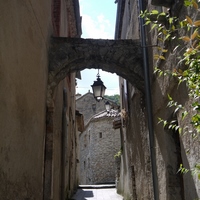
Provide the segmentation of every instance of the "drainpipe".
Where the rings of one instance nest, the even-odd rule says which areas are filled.
[[[144,19],[140,17],[140,34],[141,42],[143,57],[144,80],[145,84],[145,95],[147,112],[148,120],[149,135],[150,147],[150,152],[151,162],[152,172],[153,186],[154,196],[154,200],[159,200],[159,194],[158,183],[157,170],[155,152],[155,145],[154,132],[153,121],[152,104],[151,89],[150,85],[149,72],[149,68],[148,55],[146,43],[146,35]],[[140,0],[138,1],[139,5],[139,12],[144,11],[144,9],[143,0]]]

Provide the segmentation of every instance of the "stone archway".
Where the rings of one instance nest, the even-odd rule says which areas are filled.
[[[140,90],[143,91],[144,89],[144,83],[142,61],[142,49],[138,40],[110,40],[92,39],[70,38],[52,38],[50,50],[49,61],[49,74],[48,91],[48,95],[47,104],[51,101],[54,90],[58,83],[69,73],[78,70],[82,70],[87,68],[91,69],[92,68],[98,69],[98,68],[108,72],[115,73],[120,76],[124,78]]]
[[[60,81],[64,79],[66,75],[72,72],[79,70],[83,70],[89,68],[101,69],[108,72],[115,73],[129,81],[133,85],[143,92],[144,92],[144,82],[143,71],[142,62],[143,64],[142,55],[142,49],[138,40],[103,40],[72,38],[51,38],[51,45],[49,51],[49,76],[47,92],[47,101],[46,124],[45,146],[44,159],[44,166],[43,199],[51,199],[51,192],[52,178],[51,176],[53,168],[52,162],[53,156],[53,115],[54,111],[53,98],[54,90]]]

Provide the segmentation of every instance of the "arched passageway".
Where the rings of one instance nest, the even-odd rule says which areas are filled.
[[[47,102],[46,125],[45,147],[44,164],[44,181],[43,185],[44,193],[44,199],[48,199],[51,197],[51,193],[53,162],[53,129],[54,125],[53,120],[54,110],[53,99],[54,91],[59,82],[65,78],[69,73],[74,72],[78,70],[83,70],[87,68],[101,69],[108,72],[115,73],[129,81],[133,85],[143,92],[144,90],[144,83],[142,61],[142,49],[138,40],[105,40],[73,38],[52,38],[50,47],[49,52],[49,75],[47,95]]]
[[[140,90],[143,91],[144,87],[144,82],[142,64],[142,49],[138,40],[110,40],[92,39],[70,38],[52,38],[50,50],[49,65],[49,72],[48,95],[48,102],[51,101],[55,86],[69,73],[78,70],[82,70],[88,68],[98,68],[108,72],[115,73],[120,76],[124,78],[134,85]]]

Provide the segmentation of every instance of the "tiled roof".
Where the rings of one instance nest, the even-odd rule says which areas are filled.
[[[97,115],[93,115],[87,123],[86,125],[85,123],[85,130],[87,127],[92,121],[96,121],[97,122],[99,120],[107,118],[112,119],[113,117],[113,119],[117,117],[120,117],[121,116],[119,110],[117,110],[111,109],[108,113],[106,110],[102,111],[101,112],[96,114]]]
[[[106,110],[105,110],[93,116],[94,119],[98,119],[104,117],[116,117],[120,116],[120,114],[118,110],[111,109],[108,113]]]

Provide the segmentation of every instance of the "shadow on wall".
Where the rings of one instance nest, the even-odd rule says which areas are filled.
[[[190,166],[188,158],[192,156],[187,155],[185,151],[185,147],[183,143],[182,138],[177,131],[173,131],[166,128],[164,129],[159,125],[155,123],[156,136],[160,152],[165,166],[167,166],[166,171],[167,172],[166,177],[167,181],[166,183],[167,195],[171,197],[176,194],[176,199],[192,199],[190,200],[198,199],[198,195],[197,186],[195,186],[195,182],[194,178],[189,172],[185,174],[177,173],[181,163],[186,169],[190,169]],[[160,87],[156,87],[156,91],[157,93],[154,97],[154,105],[160,105],[160,107],[154,107],[155,116],[164,119],[168,119],[168,121],[174,120],[178,121],[177,116],[174,117],[173,110],[166,107],[168,99],[166,98],[166,94],[163,94]],[[173,86],[170,90],[165,92],[172,95],[173,99],[183,105],[188,101],[188,95],[182,91],[186,91],[185,85],[180,85],[178,89]],[[161,98],[156,98],[159,96]],[[165,107],[168,109],[163,109]],[[160,166],[160,171],[162,168]]]
[[[185,199],[199,199],[197,191],[195,185],[193,177],[191,173],[189,172],[183,175],[185,177],[183,177],[185,181],[184,180],[185,186],[184,184],[185,189],[189,188],[188,192],[186,192],[190,194],[185,194],[190,196],[188,198],[186,195]],[[191,169],[189,164],[188,159],[186,155],[185,151],[182,151],[182,158],[184,165],[185,168],[187,169]],[[181,140],[180,139],[181,145],[182,149],[183,148],[183,144]]]

